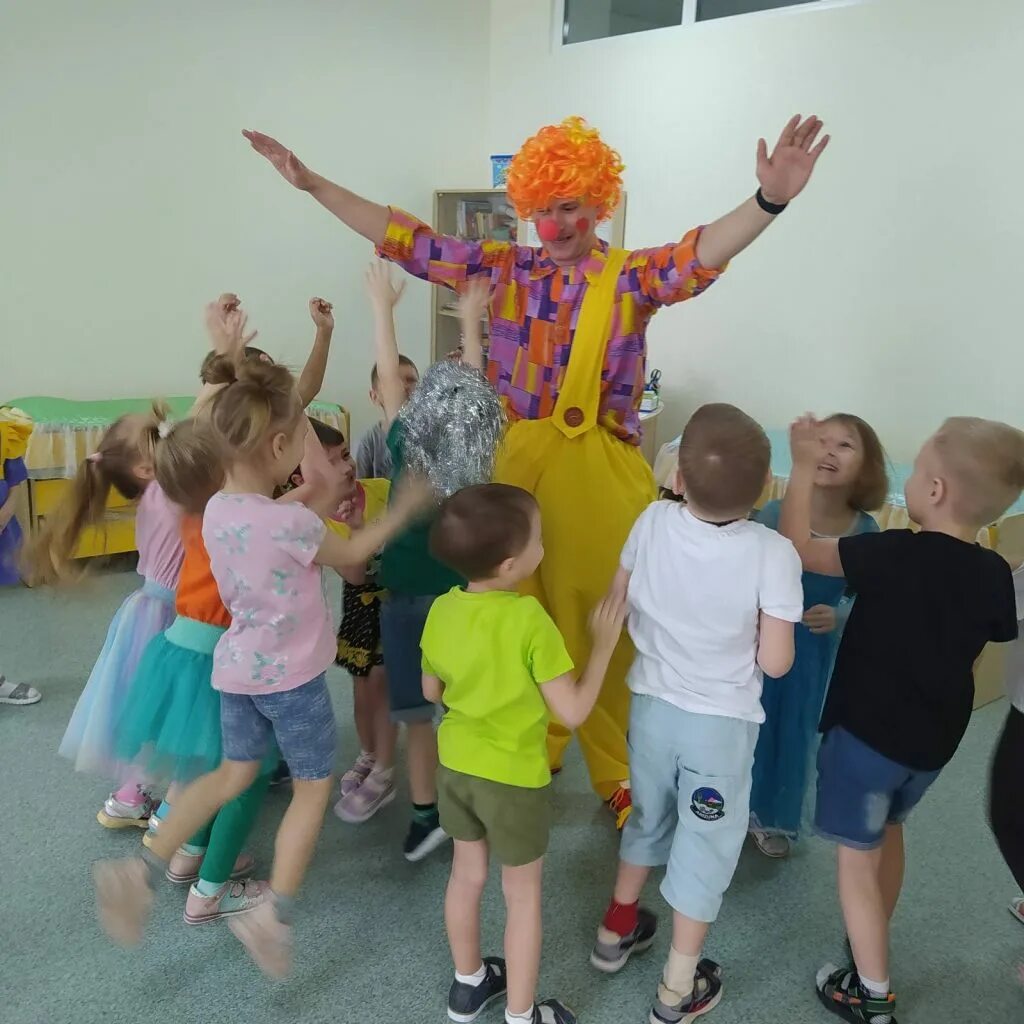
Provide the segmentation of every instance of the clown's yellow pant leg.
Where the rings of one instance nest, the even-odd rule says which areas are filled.
[[[557,429],[551,419],[517,422],[510,428],[498,460],[496,480],[528,489],[536,498],[541,510],[545,555],[540,569],[523,589],[539,598],[561,631],[578,672],[582,672],[592,648],[587,618],[606,592],[618,568],[621,550],[636,519],[657,494],[653,474],[638,448],[616,439],[599,425],[571,439]],[[629,692],[624,681],[633,657],[633,646],[625,634],[617,647],[595,708],[577,732],[593,787],[606,800],[629,775],[626,739],[629,714]],[[571,734],[563,725],[553,722],[549,731],[549,752],[553,768],[559,766]]]

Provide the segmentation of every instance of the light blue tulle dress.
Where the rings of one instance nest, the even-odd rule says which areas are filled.
[[[845,598],[845,579],[806,572],[802,576],[805,610],[817,605],[837,607],[837,628],[832,634],[816,635],[800,623],[795,626],[795,660],[791,671],[781,678],[764,677],[762,699],[766,719],[760,730],[755,756],[750,808],[752,826],[769,833],[782,834],[795,839],[799,835],[807,786],[816,743],[819,722],[843,625],[849,612],[849,599]],[[781,502],[771,501],[758,514],[756,520],[773,529],[778,529]],[[869,514],[861,512],[847,535],[878,531],[877,523]]]
[[[59,748],[59,753],[72,761],[77,770],[95,772],[110,778],[120,778],[127,766],[114,750],[116,722],[124,706],[130,686],[147,644],[174,620],[174,594],[183,554],[180,532],[180,513],[154,481],[148,485],[139,502],[136,519],[136,541],[139,551],[138,573],[143,576],[143,586],[128,596],[117,611],[109,627],[104,644],[77,703]]]

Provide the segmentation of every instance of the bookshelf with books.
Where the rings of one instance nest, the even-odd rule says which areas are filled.
[[[533,223],[518,219],[503,187],[490,189],[439,190],[434,193],[433,225],[438,232],[471,240],[509,241],[528,246],[540,246]],[[457,313],[455,293],[446,288],[433,288],[432,293],[431,342],[431,362],[442,360],[461,345],[461,325]],[[622,246],[624,233],[625,195],[611,220],[598,226],[599,237],[615,246]],[[488,343],[488,331],[485,317],[483,334],[485,351]]]

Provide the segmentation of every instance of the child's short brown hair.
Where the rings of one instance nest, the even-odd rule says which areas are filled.
[[[862,463],[860,471],[850,490],[848,501],[851,508],[858,511],[871,512],[880,509],[888,497],[889,483],[885,451],[874,429],[865,421],[856,415],[836,412],[825,419],[824,423],[835,423],[857,434],[861,443]]]
[[[705,513],[723,519],[744,517],[752,509],[765,487],[770,469],[770,444],[762,426],[736,407],[722,402],[702,406],[693,414],[683,433],[679,449],[678,464],[684,483],[687,500]]]
[[[211,384],[210,375],[215,361],[222,355],[216,351],[211,349],[205,356],[200,368],[200,381],[204,384]],[[273,359],[264,351],[254,346],[245,346],[243,352],[244,358],[273,363]]]
[[[533,496],[523,489],[505,484],[491,483],[469,487],[455,493],[443,503],[430,532],[430,549],[433,556],[471,582],[492,578],[504,560],[520,555],[529,543],[538,506]]]
[[[952,511],[957,520],[965,526],[983,527],[999,519],[1017,499],[1024,488],[1024,432],[1001,422],[972,417],[955,417],[947,419],[931,441],[952,485]]]
[[[414,361],[409,357],[403,354],[399,354],[399,367],[408,367],[414,370],[418,376],[418,369]],[[370,380],[372,389],[376,391],[379,385],[379,372],[377,364],[375,362],[371,370]]]

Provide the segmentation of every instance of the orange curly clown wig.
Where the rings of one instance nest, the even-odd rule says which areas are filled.
[[[578,115],[566,119],[559,125],[546,126],[524,143],[509,165],[507,180],[507,193],[520,218],[529,219],[538,210],[545,209],[554,198],[577,199],[586,205],[597,207],[597,221],[606,220],[612,215],[621,198],[623,164],[620,155],[602,140],[597,130],[591,127]]]

